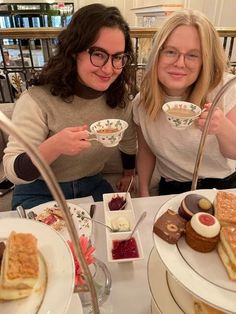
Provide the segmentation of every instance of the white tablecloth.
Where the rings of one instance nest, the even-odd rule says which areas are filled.
[[[151,313],[151,295],[149,289],[147,278],[147,263],[150,252],[153,246],[152,231],[153,220],[156,213],[162,204],[170,198],[170,196],[158,196],[160,197],[139,198],[133,199],[133,205],[136,217],[137,219],[143,211],[147,210],[147,216],[139,228],[144,254],[144,259],[139,261],[124,263],[108,263],[107,259],[106,248],[105,227],[98,224],[93,224],[93,229],[92,240],[96,249],[95,256],[106,264],[112,276],[112,288],[111,293],[108,299],[101,307],[101,314],[146,314]],[[95,219],[104,221],[104,216],[103,203],[98,201],[94,217]],[[78,303],[77,298],[79,297],[75,294],[72,299],[68,314],[77,314]],[[69,201],[79,205],[89,211],[90,205],[92,203],[83,203],[83,201],[74,199]],[[0,212],[0,218],[17,216],[16,212],[10,211],[12,212]]]
[[[147,314],[151,313],[151,295],[147,278],[147,264],[150,252],[153,246],[152,232],[152,228],[155,215],[163,203],[167,201],[172,196],[158,196],[160,197],[138,198],[132,199],[136,218],[138,218],[144,210],[147,211],[147,216],[139,228],[140,235],[144,253],[144,258],[143,260],[126,263],[110,263],[107,261],[106,244],[105,229],[103,226],[96,224],[93,225],[93,232],[92,239],[96,249],[96,257],[105,262],[112,276],[112,288],[111,293],[108,299],[101,307],[101,314]],[[98,202],[94,217],[94,218],[98,220],[104,221],[104,212],[102,202]],[[68,314],[76,314],[75,308],[72,303]],[[89,210],[90,204],[79,204],[85,209]],[[78,204],[75,199],[74,203]]]
[[[106,248],[105,227],[98,224],[93,224],[92,240],[96,250],[95,256],[104,262],[105,262],[112,276],[112,288],[111,293],[108,299],[101,307],[101,314],[147,314],[151,313],[151,295],[147,278],[147,264],[150,253],[153,246],[152,229],[155,215],[162,205],[172,196],[168,195],[169,196],[159,196],[144,198],[136,198],[132,199],[134,210],[137,219],[143,211],[147,211],[147,216],[139,228],[140,235],[144,253],[144,259],[139,261],[124,263],[108,263],[107,259]],[[103,203],[98,201],[94,217],[96,220],[104,221],[104,216]],[[77,314],[77,295],[74,295],[69,309],[68,314]],[[69,201],[81,206],[88,211],[91,203],[81,203],[81,200],[74,199]],[[0,212],[0,217],[7,217],[16,215],[16,213],[10,212]],[[234,188],[232,191],[236,191]]]

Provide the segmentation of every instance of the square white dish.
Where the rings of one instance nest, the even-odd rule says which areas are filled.
[[[131,232],[120,232],[112,233],[108,231],[106,232],[107,248],[107,253],[108,261],[111,262],[117,262],[119,263],[136,261],[140,260],[144,258],[143,250],[140,238],[139,233],[137,230],[134,234],[133,237],[135,240],[137,245],[138,253],[138,257],[124,258],[118,259],[114,259],[112,256],[113,241],[116,240],[125,240],[129,236]]]
[[[114,212],[117,210],[110,210],[109,207],[109,203],[112,199],[114,197],[119,196],[124,198],[125,200],[126,196],[126,192],[118,192],[116,193],[109,193],[103,194],[103,200],[104,210],[106,211],[110,211]],[[133,210],[133,208],[130,193],[127,193],[127,203],[125,207],[122,211],[127,210]]]
[[[119,210],[115,211],[105,211],[105,221],[107,225],[114,229],[115,228],[121,229],[113,232],[115,232],[128,232],[132,230],[135,224],[135,218],[133,210]],[[129,230],[124,230],[124,228],[122,228],[122,224],[123,226],[126,221],[129,225]],[[110,233],[113,231],[108,230],[107,228],[107,232]]]

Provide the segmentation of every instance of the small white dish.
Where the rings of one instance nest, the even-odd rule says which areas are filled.
[[[162,107],[162,111],[163,110],[166,116],[167,120],[171,125],[173,128],[181,130],[185,129],[185,128],[190,126],[196,118],[200,115],[202,111],[200,107],[192,103],[183,101],[173,101],[165,103]]]
[[[131,210],[133,211],[133,207],[132,205],[130,193],[127,193],[127,196],[126,193],[127,192],[118,192],[116,193],[109,193],[103,194],[103,198],[104,208],[105,211],[110,211],[114,212],[118,210],[110,210],[109,206],[109,202],[114,198],[118,196],[123,198],[124,201],[126,197],[127,199],[127,203],[124,209],[120,211]]]
[[[135,218],[134,214],[132,210],[121,210],[116,211],[106,211],[105,214],[105,223],[113,229],[117,229],[119,230],[115,232],[128,232],[132,230],[135,224]],[[126,227],[126,224],[128,224],[128,230],[124,227]],[[111,232],[109,229],[108,232]]]
[[[131,233],[132,232],[126,232],[112,233],[108,231],[106,232],[107,246],[107,253],[108,261],[111,262],[117,262],[119,263],[136,261],[140,260],[144,258],[143,249],[141,243],[140,237],[139,235],[139,231],[137,230],[134,234],[132,238],[134,238],[137,246],[138,256],[136,257],[123,258],[117,259],[113,258],[112,254],[112,250],[114,246],[114,241],[119,241],[126,240]]]
[[[103,119],[105,120],[100,120],[95,122],[90,126],[91,134],[95,136],[97,141],[98,141],[106,147],[113,147],[118,145],[123,136],[124,132],[127,128],[129,124],[125,121],[120,119]],[[94,138],[90,138],[91,140]]]
[[[113,241],[119,241],[127,239],[131,233],[136,223],[136,219],[133,207],[131,197],[129,192],[126,196],[126,192],[119,193],[111,193],[103,194],[103,202],[105,217],[106,224],[111,225],[111,220],[116,217],[123,216],[130,220],[130,225],[131,227],[129,232],[122,231],[120,232],[111,232],[107,227],[106,232],[107,252],[108,262],[130,262],[143,259],[144,258],[142,245],[140,239],[139,230],[135,230],[133,237],[136,243],[138,252],[138,256],[136,257],[114,259],[112,255]],[[127,197],[127,204],[124,210],[110,210],[108,205],[112,198],[117,196],[117,195],[124,198]]]

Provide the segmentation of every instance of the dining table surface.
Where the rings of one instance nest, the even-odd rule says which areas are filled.
[[[166,195],[164,196],[156,196],[137,198],[132,198],[132,202],[136,219],[138,219],[143,211],[147,212],[146,218],[139,227],[139,232],[143,249],[144,259],[131,262],[118,263],[114,262],[108,262],[106,247],[106,228],[99,224],[93,223],[91,240],[95,248],[95,257],[104,262],[110,272],[112,280],[112,285],[110,294],[106,301],[100,307],[100,314],[147,314],[152,313],[151,306],[151,300],[152,298],[148,281],[148,262],[151,251],[154,245],[153,234],[153,227],[154,219],[161,206],[175,195]],[[105,222],[103,202],[96,202],[96,209],[93,218],[100,221]],[[78,296],[75,292],[72,298],[67,314],[77,314],[78,304]],[[93,202],[88,202],[78,199],[70,199],[69,202],[80,206],[89,212],[90,206]],[[0,218],[7,217],[17,217],[16,211],[0,212]],[[229,190],[236,192],[236,189]]]

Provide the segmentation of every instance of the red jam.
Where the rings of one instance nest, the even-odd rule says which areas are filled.
[[[113,243],[112,255],[113,259],[118,259],[135,258],[139,257],[139,255],[136,240],[132,237],[131,239],[127,240],[114,240]]]
[[[214,225],[215,221],[214,217],[210,215],[202,214],[200,215],[199,216],[199,221],[203,224],[207,226],[209,226]]]
[[[108,204],[109,208],[111,211],[114,210],[118,210],[125,204],[126,200],[122,197],[118,195],[117,196],[112,198],[110,202]]]

